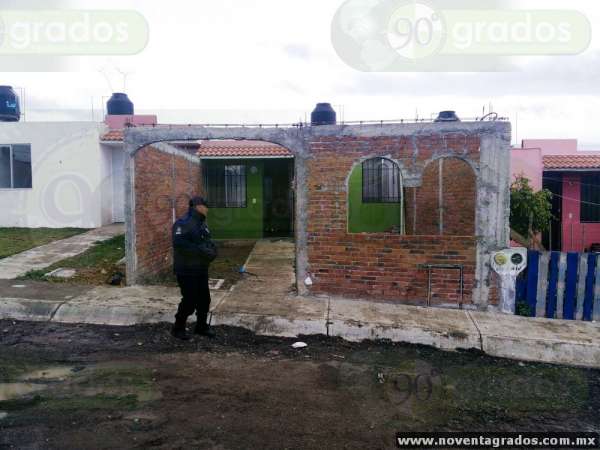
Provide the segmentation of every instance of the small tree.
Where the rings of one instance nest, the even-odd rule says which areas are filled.
[[[552,216],[551,210],[552,206],[551,202],[552,194],[549,190],[545,189],[535,192],[529,184],[529,179],[522,176],[517,176],[511,187],[510,227],[518,233],[524,236],[529,240],[536,234],[548,230]]]

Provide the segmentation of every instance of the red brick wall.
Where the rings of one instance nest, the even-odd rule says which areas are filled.
[[[428,164],[423,171],[422,184],[417,188],[416,209],[416,228],[413,234],[426,235],[436,235],[440,233],[439,222],[439,169],[438,161],[433,161]]]
[[[406,188],[407,214],[407,226],[412,220],[412,210],[417,207],[417,232],[424,235],[402,235],[391,233],[363,233],[351,234],[347,232],[346,178],[354,162],[364,157],[387,156],[401,161],[406,169],[423,168],[427,161],[440,152],[459,155],[477,162],[479,158],[479,136],[429,136],[416,138],[417,152],[409,138],[378,137],[374,138],[332,137],[322,138],[311,143],[312,156],[308,164],[308,270],[313,276],[312,292],[357,297],[373,297],[402,302],[423,302],[427,295],[427,271],[417,267],[423,263],[463,264],[465,271],[465,302],[470,303],[473,288],[476,258],[476,239],[473,235],[475,211],[475,176],[469,166],[461,161],[445,160],[449,173],[444,175],[444,180],[454,177],[462,181],[448,181],[449,188],[444,197],[445,206],[450,212],[444,216],[448,222],[450,235],[440,236],[436,218],[438,198],[437,181],[437,163],[431,164],[432,174],[426,171],[422,186],[417,189],[417,205],[412,204],[413,188]],[[460,294],[458,271],[435,269],[432,278],[432,304],[457,302]],[[450,218],[455,213],[459,219]]]
[[[407,138],[378,137],[374,138],[334,137],[321,138],[311,143],[312,156],[309,160],[307,184],[308,196],[308,271],[313,277],[312,292],[336,294],[353,297],[373,297],[402,302],[423,302],[427,294],[427,271],[419,268],[420,263],[463,263],[465,270],[465,301],[470,303],[473,289],[476,257],[476,239],[473,235],[475,211],[475,176],[467,164],[457,159],[444,159],[444,178],[445,234],[440,237],[437,221],[438,181],[438,165],[435,161],[424,167],[438,153],[459,156],[477,162],[479,157],[479,136],[459,137],[430,136],[417,138],[414,143]],[[173,156],[150,146],[139,151],[135,157],[135,222],[138,282],[149,280],[171,270],[172,258],[170,231],[173,220],[173,205],[175,201],[178,216],[184,213],[190,196],[201,193],[201,167],[181,156]],[[423,183],[418,188],[406,188],[406,220],[408,235],[389,233],[347,234],[347,208],[346,179],[354,163],[363,157],[387,156],[400,161],[405,168],[424,170]],[[457,271],[435,269],[432,278],[432,303],[458,302],[460,293]],[[417,227],[412,231],[412,212],[416,207]],[[417,202],[411,202],[416,189]]]
[[[475,223],[476,187],[476,176],[469,164],[457,158],[442,158],[442,193],[443,215],[443,235],[473,235]],[[409,234],[431,235],[440,233],[439,195],[439,173],[440,167],[439,160],[434,160],[427,165],[423,173],[422,184],[417,190],[416,211],[416,230]],[[412,204],[412,195],[406,200]]]
[[[135,177],[134,183],[135,195],[135,237],[137,257],[137,281],[141,283],[163,275],[172,269],[172,254],[171,229],[173,222],[173,204],[176,209],[176,217],[183,215],[187,209],[188,200],[193,196],[200,194],[201,184],[201,173],[199,165],[183,157],[162,152],[151,146],[147,146],[138,151],[134,157]]]

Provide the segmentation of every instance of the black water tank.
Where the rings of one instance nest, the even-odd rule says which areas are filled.
[[[329,125],[336,124],[336,112],[332,107],[330,103],[317,103],[315,108],[311,114],[311,125]]]
[[[439,112],[438,116],[435,120],[435,122],[451,122],[460,121],[460,120],[456,114],[455,111],[443,111]]]
[[[19,98],[18,96],[11,86],[0,86],[0,121],[5,122],[16,122],[20,120],[20,115],[21,115]]]
[[[107,111],[108,115],[134,115],[134,105],[125,93],[113,93],[111,97],[107,103]]]

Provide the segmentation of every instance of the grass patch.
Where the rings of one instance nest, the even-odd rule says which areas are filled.
[[[0,360],[4,361],[0,366],[0,383],[8,383],[17,380],[20,376],[32,371],[38,367],[33,366],[24,360],[16,359],[11,359],[7,360],[0,356]]]
[[[22,252],[26,250],[58,240],[67,238],[88,231],[89,229],[79,228],[0,228],[0,259]]]
[[[482,414],[499,414],[503,412],[508,415],[519,415],[532,412],[544,413],[564,411],[580,411],[584,409],[590,394],[589,384],[584,372],[578,369],[550,366],[546,367],[507,365],[488,366],[467,364],[461,367],[454,367],[446,371],[456,394],[454,402],[461,410],[478,411]]]
[[[48,410],[58,411],[65,410],[88,410],[107,409],[121,411],[135,409],[138,405],[138,400],[136,395],[132,394],[121,396],[115,396],[99,394],[94,396],[82,397],[51,398],[45,399],[38,403],[39,407]]]
[[[53,411],[85,411],[102,409],[119,410],[119,411],[135,409],[138,405],[138,400],[136,395],[132,394],[120,396],[114,396],[102,394],[92,396],[72,397],[54,398],[37,395],[33,397],[9,400],[0,402],[0,410],[11,412],[15,412],[35,408]]]
[[[377,348],[362,349],[348,354],[342,364],[340,374],[340,387],[350,390],[361,403],[367,417],[373,417],[390,428],[420,431],[426,429],[458,426],[467,428],[482,423],[521,423],[531,418],[587,414],[593,401],[595,388],[588,371],[576,368],[543,364],[523,363],[460,352],[451,354],[425,348],[403,350],[400,346]],[[383,413],[382,402],[392,414]]]
[[[53,411],[85,411],[101,409],[122,410],[128,410],[136,408],[140,403],[157,397],[153,390],[152,371],[145,367],[136,367],[124,366],[122,367],[109,367],[93,368],[75,375],[74,379],[69,382],[61,379],[59,383],[55,380],[45,383],[43,392],[36,394],[24,394],[20,397],[0,401],[0,411],[20,411],[34,409]],[[9,378],[12,379],[32,369],[20,363],[8,362],[12,367]]]
[[[97,368],[92,371],[85,380],[80,381],[77,385],[82,386],[122,387],[125,386],[143,389],[149,388],[152,384],[152,373],[150,369],[142,367],[113,367],[111,368]]]
[[[578,369],[555,366],[531,365],[519,366],[513,362],[499,361],[474,360],[460,365],[446,364],[437,370],[438,376],[431,378],[434,382],[429,396],[427,392],[427,384],[422,377],[419,397],[416,386],[412,386],[410,414],[419,417],[431,425],[442,425],[447,423],[449,417],[466,417],[505,422],[517,421],[532,415],[584,413],[590,398],[590,387],[585,373]],[[413,375],[413,382],[421,371],[417,370]]]
[[[43,401],[42,397],[38,396],[34,396],[32,397],[20,398],[2,401],[0,401],[0,410],[5,411],[11,412],[24,410],[30,408],[36,407],[38,405]]]
[[[48,267],[41,270],[33,270],[20,277],[20,279],[39,280],[45,280],[55,282],[72,282],[90,284],[104,284],[109,282],[113,275],[117,272],[123,274],[123,284],[125,270],[123,266],[118,266],[117,262],[125,256],[125,246],[124,235],[119,235],[105,241],[96,243],[91,248],[79,255],[62,260]],[[43,276],[47,273],[58,268],[67,268],[76,269],[77,273],[73,278],[65,279]]]

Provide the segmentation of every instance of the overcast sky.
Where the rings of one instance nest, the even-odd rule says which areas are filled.
[[[123,80],[116,69],[129,73],[125,89],[135,103],[137,112],[156,113],[161,122],[291,122],[303,119],[319,100],[343,106],[345,120],[413,118],[417,112],[422,117],[429,117],[441,109],[455,109],[461,117],[476,117],[489,103],[501,115],[510,117],[513,124],[513,140],[527,138],[578,138],[582,147],[600,149],[600,39],[594,34],[590,48],[580,55],[565,57],[529,57],[520,61],[521,71],[506,73],[365,73],[352,69],[339,58],[331,43],[331,21],[342,0],[172,0],[168,1],[138,0],[66,1],[0,0],[1,6],[24,8],[37,6],[52,7],[135,9],[144,15],[150,26],[150,40],[145,50],[137,56],[72,58],[42,65],[55,72],[15,71],[28,69],[27,59],[0,59],[2,70],[0,83],[25,88],[27,120],[92,120],[92,104],[98,121],[101,106],[111,92],[124,90]],[[593,26],[600,22],[600,2],[592,0],[546,1],[515,1],[512,6],[523,7],[578,9],[588,17]]]

